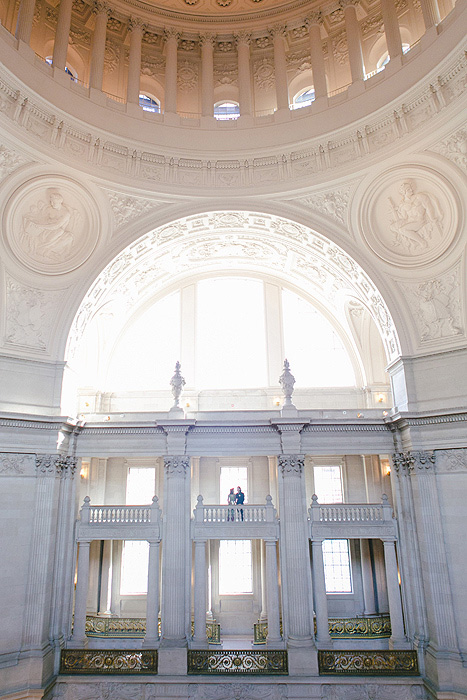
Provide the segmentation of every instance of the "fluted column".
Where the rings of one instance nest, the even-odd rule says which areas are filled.
[[[131,18],[128,23],[128,27],[130,34],[129,59],[128,70],[127,97],[127,103],[139,104],[141,65],[142,43],[142,39],[146,26],[142,20],[138,18]]]
[[[193,641],[198,644],[207,645],[206,624],[206,540],[195,540],[195,547],[194,596],[194,634]]]
[[[305,488],[303,476],[304,457],[299,455],[280,455],[278,458],[279,468],[282,478],[281,527],[281,552],[282,558],[281,571],[287,574],[286,584],[288,605],[287,609],[288,617],[288,628],[289,646],[313,646],[310,607],[310,595],[312,589],[310,571],[309,542],[306,529],[307,525],[307,515],[304,507],[305,499]]]
[[[202,34],[199,38],[201,49],[201,64],[202,116],[213,116],[214,110],[214,61],[213,57],[214,51],[215,36],[210,34]]]
[[[239,100],[240,112],[240,116],[252,115],[252,96],[251,81],[250,58],[250,50],[251,34],[243,31],[237,33],[235,37],[237,45],[238,73]]]
[[[322,16],[321,12],[313,12],[306,21],[309,28],[310,48],[310,55],[313,79],[313,85],[315,92],[315,98],[323,97],[327,97],[327,87],[326,78],[324,57],[322,49],[321,32],[320,28],[323,22]]]
[[[90,541],[80,541],[78,548],[78,556],[77,577],[74,612],[74,623],[71,641],[73,646],[83,646],[86,642],[85,628],[86,618],[86,612],[89,578]]]
[[[174,28],[170,28],[165,30],[164,34],[166,46],[165,84],[165,88],[164,111],[170,113],[176,113],[177,105],[177,51],[180,34]]]
[[[71,23],[72,7],[73,0],[61,0],[60,3],[54,43],[53,56],[53,66],[61,70],[64,70],[66,65],[67,53]]]
[[[317,633],[316,640],[320,646],[331,646],[332,642],[329,632],[328,609],[327,603],[324,566],[322,546],[322,540],[312,540],[312,565],[313,581],[314,603],[316,618]]]
[[[435,26],[440,23],[441,19],[437,0],[421,0],[421,6],[425,27],[426,30],[430,29],[433,26]]]
[[[391,60],[398,56],[402,56],[402,45],[398,18],[394,0],[381,0],[381,6],[384,28],[389,56]]]
[[[164,458],[164,465],[166,476],[164,502],[164,524],[162,582],[162,607],[161,611],[162,627],[162,640],[172,646],[185,646],[187,623],[185,590],[186,586],[186,558],[187,534],[189,522],[189,507],[186,496],[186,480],[189,473],[189,458],[184,456],[169,456]]]
[[[100,90],[102,90],[104,68],[105,50],[107,22],[110,15],[110,7],[104,2],[98,0],[94,5],[93,11],[96,13],[96,19],[92,45],[90,69],[90,87]]]
[[[260,553],[261,557],[261,606],[260,621],[267,621],[267,584],[266,561],[266,553],[264,541],[261,541]]]
[[[29,44],[30,40],[33,22],[35,5],[35,0],[21,0],[18,15],[15,35],[17,39]]]
[[[275,85],[276,89],[277,107],[278,110],[289,108],[288,84],[287,75],[286,48],[286,26],[276,26],[269,30],[273,40],[274,56]]]
[[[360,539],[361,565],[363,591],[364,607],[364,615],[371,615],[376,614],[375,600],[373,576],[369,543],[368,539]]]
[[[395,542],[391,540],[383,540],[386,575],[387,588],[391,626],[391,643],[395,649],[406,641],[404,629],[401,600],[396,556],[395,549]]]
[[[159,637],[158,629],[159,607],[159,571],[160,549],[160,540],[149,541],[148,583],[146,615],[146,633],[143,646],[152,647]]]
[[[364,68],[360,30],[356,12],[356,4],[358,4],[358,0],[340,0],[340,4],[344,11],[344,15],[348,50],[352,82],[364,80]]]
[[[279,594],[277,560],[276,540],[265,540],[266,556],[267,601],[267,616],[268,626],[267,643],[273,643],[281,641],[280,624]]]

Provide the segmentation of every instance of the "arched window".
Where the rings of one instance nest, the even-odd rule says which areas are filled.
[[[71,80],[74,82],[78,80],[78,76],[76,71],[69,66],[67,64],[65,67],[65,72],[69,75]],[[53,56],[49,56],[45,58],[46,63],[50,64],[48,65],[53,65]]]
[[[155,98],[151,96],[144,93],[139,93],[139,105],[145,111],[156,113],[160,113],[160,102]]]
[[[240,115],[240,110],[238,102],[228,101],[223,101],[219,102],[214,105],[214,117],[218,120],[230,120],[237,119]]]
[[[377,68],[376,70],[377,72],[383,69],[388,63],[390,59],[388,52],[386,51],[377,63]],[[403,54],[406,54],[410,49],[410,44],[404,43],[402,45],[402,50]]]
[[[293,101],[292,108],[296,109],[308,106],[315,100],[315,92],[313,87],[308,87],[303,89],[294,96]]]

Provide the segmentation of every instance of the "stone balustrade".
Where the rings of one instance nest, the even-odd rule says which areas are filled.
[[[389,503],[387,496],[383,494],[381,504],[319,504],[317,496],[313,496],[311,506],[309,510],[311,538],[337,538],[341,537],[352,538],[385,538],[397,539],[396,524],[392,507]]]
[[[279,525],[276,510],[273,505],[271,496],[267,496],[265,505],[254,504],[234,505],[203,505],[203,496],[199,495],[197,505],[193,512],[192,531],[194,539],[231,539],[240,538],[244,539],[267,538],[277,539]]]
[[[127,540],[160,539],[162,518],[157,496],[153,496],[152,505],[133,506],[129,505],[101,505],[91,506],[89,497],[85,497],[77,525],[77,541],[90,541],[98,539],[103,540],[109,539],[114,540],[123,539]]]

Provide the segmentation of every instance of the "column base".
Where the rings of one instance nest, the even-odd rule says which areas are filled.
[[[289,645],[288,652],[288,667],[290,676],[319,676],[317,650],[314,648],[291,648]]]
[[[86,637],[82,638],[73,638],[67,642],[66,647],[66,648],[71,649],[82,649],[87,648],[88,644],[88,639],[89,638]]]
[[[187,648],[163,647],[161,642],[158,653],[158,676],[185,676],[187,673]]]
[[[388,643],[389,649],[395,650],[399,649],[406,650],[411,649],[412,647],[411,643],[405,638],[397,639],[390,638]]]
[[[317,638],[316,639],[316,645],[319,650],[326,650],[333,649],[334,647],[333,641],[331,637],[321,640]]]
[[[205,649],[209,649],[209,643],[207,639],[203,640],[197,640],[193,639],[191,643],[189,645],[190,649],[201,650]]]
[[[365,82],[362,80],[355,81],[348,87],[347,94],[349,98],[357,97],[365,92]]]
[[[143,640],[142,644],[142,648],[145,649],[158,649],[159,647],[160,641],[158,637],[145,637]]]

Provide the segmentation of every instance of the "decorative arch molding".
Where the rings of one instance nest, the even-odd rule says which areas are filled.
[[[241,272],[249,274],[274,276],[288,285],[302,290],[330,312],[342,327],[348,329],[346,306],[349,299],[357,299],[368,311],[375,323],[381,336],[388,363],[400,356],[400,343],[394,322],[387,306],[377,287],[360,265],[341,248],[324,236],[303,225],[275,215],[240,211],[215,211],[182,218],[152,230],[129,245],[108,264],[91,286],[83,299],[72,324],[67,343],[66,357],[70,362],[75,356],[89,324],[105,309],[106,314],[113,307],[122,322],[157,295],[176,287],[191,276],[216,272]]]

